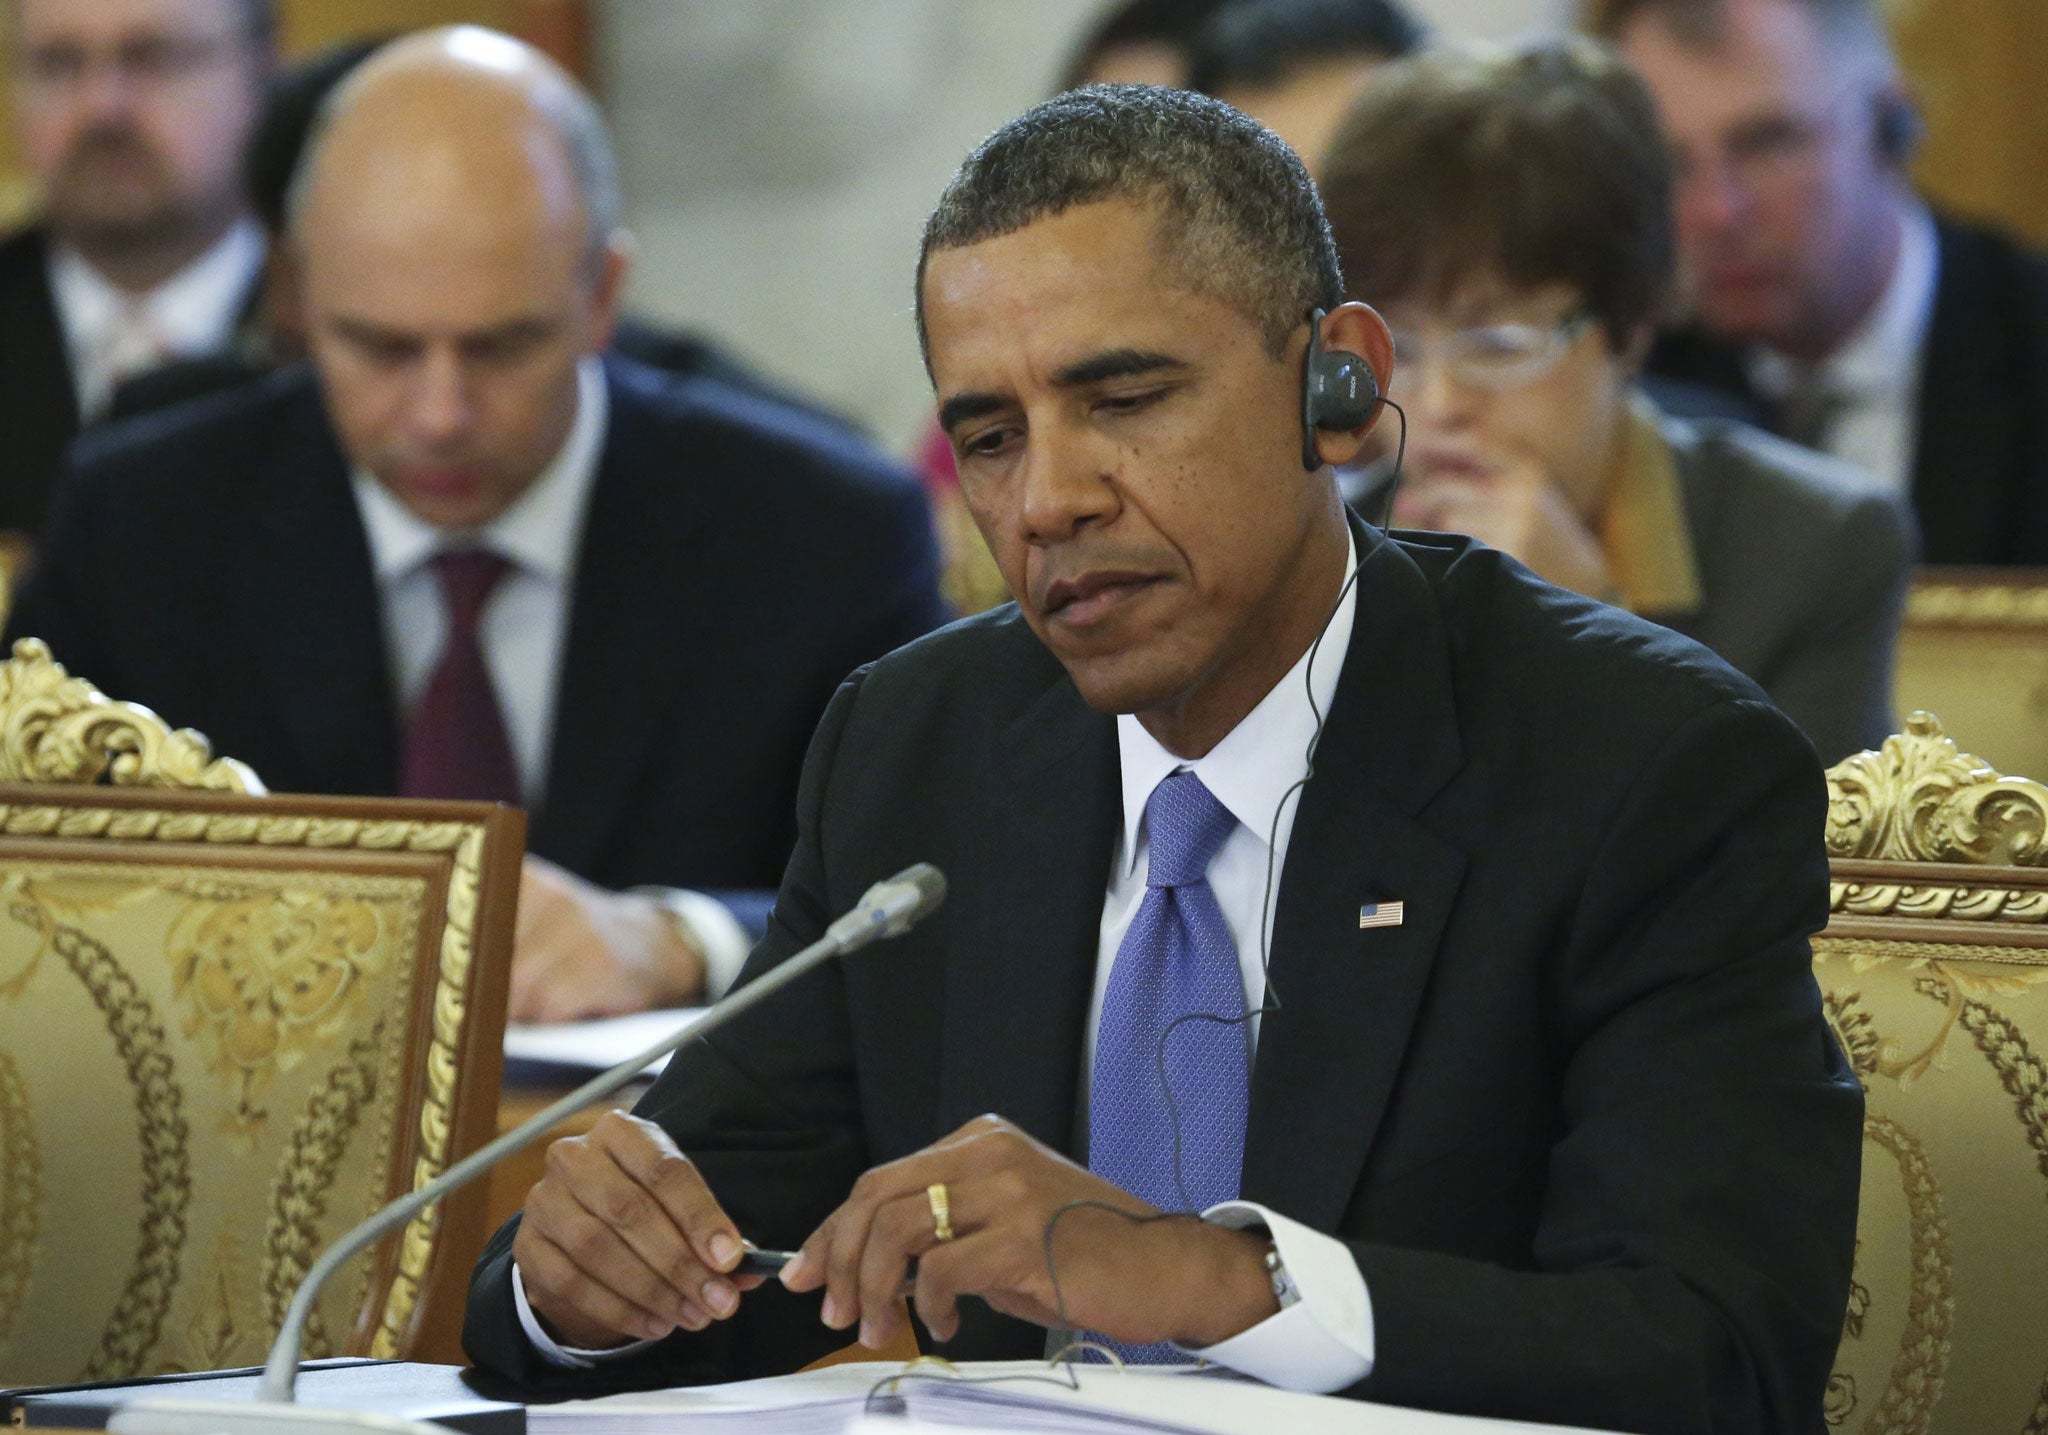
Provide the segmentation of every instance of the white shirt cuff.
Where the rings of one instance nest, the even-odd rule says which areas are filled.
[[[548,1335],[531,1309],[518,1265],[513,1262],[511,1276],[516,1313],[523,1331],[539,1355],[552,1366],[573,1369],[587,1369],[604,1360],[634,1352],[655,1342],[648,1340],[637,1340],[621,1346],[596,1350],[565,1347]]]
[[[1203,1211],[1203,1219],[1234,1229],[1265,1226],[1301,1298],[1269,1318],[1216,1345],[1187,1352],[1286,1390],[1329,1395],[1355,1384],[1372,1372],[1375,1350],[1372,1309],[1364,1278],[1345,1243],[1254,1203],[1233,1200]]]
[[[687,931],[704,957],[706,976],[703,1004],[716,1001],[732,986],[750,953],[752,942],[744,928],[723,903],[705,893],[686,889],[659,887],[635,888],[658,899]]]

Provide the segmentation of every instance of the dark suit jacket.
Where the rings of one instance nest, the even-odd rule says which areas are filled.
[[[1835,461],[1735,422],[1665,418],[1660,425],[1678,475],[1702,589],[1697,611],[1646,615],[1701,642],[1761,685],[1830,763],[1879,744],[1895,730],[1892,713],[1893,658],[1916,550],[1913,522],[1904,505]]]
[[[715,889],[774,887],[791,848],[795,786],[806,743],[831,693],[848,671],[944,621],[929,517],[915,479],[836,428],[707,380],[682,382],[615,360],[609,363],[610,427],[585,519],[554,720],[547,798],[533,815],[531,849],[607,887],[660,883]],[[344,461],[311,374],[299,369],[87,438],[56,505],[40,562],[14,613],[11,632],[44,637],[71,672],[209,735],[218,750],[248,762],[273,790],[389,795],[398,783],[399,726],[370,556]]]
[[[1352,1393],[1375,1399],[1622,1429],[1816,1432],[1849,1281],[1859,1174],[1861,1095],[1823,1021],[1807,940],[1827,915],[1823,784],[1809,747],[1755,687],[1688,639],[1539,582],[1511,560],[1462,537],[1380,534],[1360,524],[1359,622],[1294,829],[1278,898],[1270,980],[1280,1009],[1264,1017],[1255,1063],[1242,1194],[1350,1242],[1375,1310],[1377,1367]],[[673,1131],[748,1236],[768,1246],[799,1243],[867,1166],[914,1151],[981,1112],[998,1111],[1054,1147],[1077,1150],[1077,1090],[1103,894],[1120,815],[1116,732],[1008,607],[949,628],[855,675],[834,698],[805,766],[797,847],[767,936],[747,967],[756,976],[812,938],[872,880],[922,859],[949,874],[948,904],[908,937],[808,977],[704,1046],[685,1048],[638,1108]],[[748,1376],[793,1368],[842,1339],[818,1325],[816,1302],[764,1287],[730,1321],[583,1374],[546,1368],[520,1335],[509,1292],[511,1225],[490,1243],[472,1286],[465,1345],[480,1365],[539,1388]],[[1044,1333],[974,1305],[948,1355],[1038,1355]],[[1404,899],[1404,926],[1360,931],[1360,903]]]
[[[0,529],[39,533],[44,524],[51,488],[63,471],[66,449],[79,432],[81,421],[68,354],[47,273],[47,238],[41,229],[29,228],[0,240]],[[242,305],[245,322],[258,296],[254,285]]]
[[[0,241],[0,528],[36,533],[41,527],[50,486],[62,468],[65,449],[78,432],[80,420],[68,356],[47,275],[45,242],[42,232],[30,228]]]
[[[1939,277],[1923,359],[1912,495],[1922,534],[1923,560],[1932,564],[2048,565],[2048,260],[1995,231],[1939,220]],[[1648,362],[1653,375],[1719,390],[1749,404],[1757,421],[1770,425],[1771,409],[1749,384],[1740,350],[1691,327],[1661,337]],[[1670,390],[1659,390],[1660,400],[1679,412],[1693,412]]]

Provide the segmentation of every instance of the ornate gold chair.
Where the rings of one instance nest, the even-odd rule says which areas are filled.
[[[2048,780],[2048,572],[2006,569],[1929,568],[1916,577],[1901,630],[1894,679],[1895,712],[1923,710],[1939,713],[1948,732],[1963,746],[2006,771],[2036,774]]]
[[[333,1237],[492,1135],[523,816],[484,804],[267,796],[245,766],[210,756],[205,740],[67,676],[40,642],[24,639],[0,668],[0,1386],[259,1364],[302,1272]],[[344,1270],[319,1303],[307,1354],[402,1354],[454,1360],[466,1277],[484,1239],[481,1183],[422,1216],[371,1259]]]
[[[1829,1423],[1842,1429],[1902,1435],[2012,1435],[2048,1429],[2048,993],[2048,787],[1997,773],[1958,749],[1929,714],[1916,712],[1902,735],[1829,771],[1832,920],[1815,943],[1815,966],[1828,1014],[1868,1095],[1855,1281],[1829,1394]]]

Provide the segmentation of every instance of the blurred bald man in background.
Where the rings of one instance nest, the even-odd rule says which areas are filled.
[[[596,109],[572,80],[529,46],[467,26],[423,33],[383,48],[336,92],[295,184],[289,213],[313,363],[81,443],[13,630],[46,638],[74,673],[204,732],[279,790],[501,799],[533,811],[513,976],[513,1018],[563,1019],[694,1000],[728,983],[760,926],[790,848],[797,772],[817,716],[847,672],[943,621],[929,517],[915,481],[836,426],[710,379],[676,380],[616,357],[602,360],[629,265],[612,156]]]
[[[17,551],[42,525],[48,491],[80,426],[102,417],[118,382],[165,360],[214,350],[226,344],[249,309],[265,250],[260,232],[247,213],[240,186],[240,159],[273,59],[274,18],[268,0],[3,0],[0,18],[12,63],[17,120],[25,163],[42,194],[43,214],[36,224],[0,241],[0,525]]]

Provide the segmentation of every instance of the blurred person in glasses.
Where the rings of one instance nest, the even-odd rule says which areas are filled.
[[[1588,7],[1589,27],[1616,46],[1653,93],[1675,162],[1674,219],[1688,297],[1686,320],[1661,336],[1646,365],[1652,376],[1710,388],[1745,404],[1775,432],[1849,461],[1875,485],[1911,498],[1929,564],[2048,564],[2048,258],[2014,236],[1931,208],[1915,191],[1909,169],[1922,131],[1876,0],[1602,0]]]
[[[1438,50],[1387,66],[1345,119],[1326,158],[1323,189],[1351,296],[1379,306],[1394,330],[1397,359],[1390,395],[1408,414],[1407,468],[1392,507],[1396,526],[1471,534],[1513,555],[1552,583],[1620,605],[1701,641],[1765,688],[1830,763],[1890,733],[1891,660],[1916,538],[1904,506],[1840,463],[1729,420],[1681,420],[1661,413],[1639,389],[1639,367],[1672,285],[1671,172],[1644,86],[1597,42],[1575,38],[1506,51]],[[1373,518],[1383,514],[1391,454],[1352,476],[1352,498]]]
[[[274,63],[275,17],[268,0],[0,0],[0,42],[8,59],[23,157],[42,199],[40,220],[0,241],[0,496],[0,523],[16,556],[41,528],[48,491],[79,428],[104,417],[119,383],[168,360],[224,348],[250,313],[266,253],[261,230],[248,213],[239,166]]]

